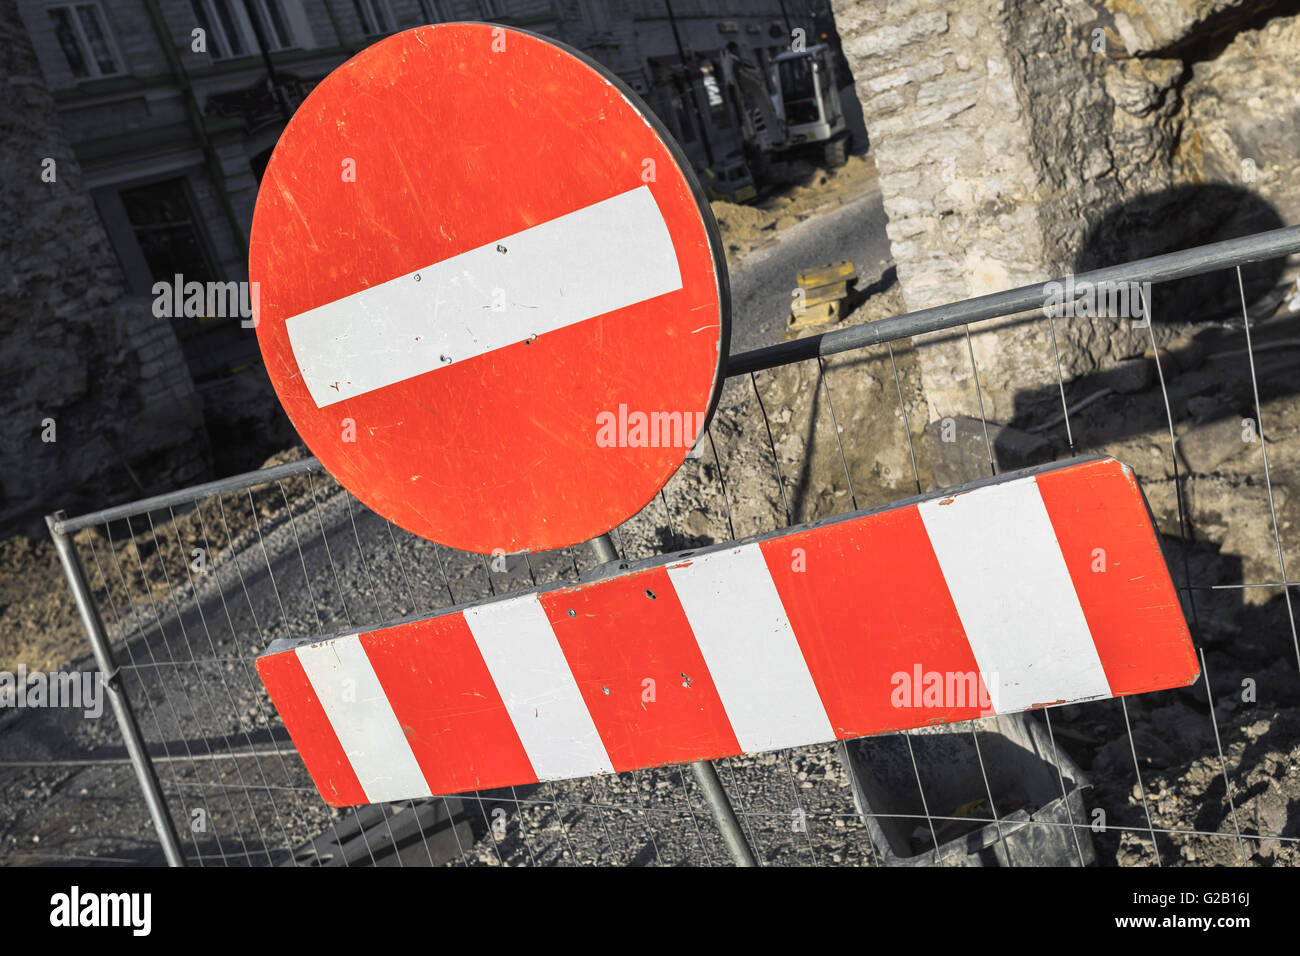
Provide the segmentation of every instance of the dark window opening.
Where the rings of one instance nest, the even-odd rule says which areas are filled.
[[[122,71],[114,52],[102,11],[96,3],[63,5],[47,8],[47,12],[53,23],[55,35],[73,76],[79,79],[116,75]]]
[[[376,35],[389,33],[393,31],[392,19],[382,0],[353,0],[354,6],[362,26],[363,32],[367,35]]]
[[[778,65],[779,80],[787,123],[794,125],[818,122],[821,118],[820,106],[817,99],[813,60],[812,56],[800,56],[780,61]]]
[[[217,297],[208,293],[223,282],[208,255],[205,233],[184,178],[176,178],[120,191],[121,201],[154,283],[165,282],[168,288],[163,294],[173,296],[171,322],[196,385],[227,377],[233,370],[256,360],[257,349],[254,332],[243,326],[244,316],[240,314],[245,294],[239,283],[228,283],[240,301],[231,300],[224,291],[217,306]],[[195,282],[204,283],[204,315],[176,315],[174,292],[177,274],[181,277],[181,312],[188,297],[184,284]],[[215,306],[213,314],[208,314],[209,303]]]
[[[178,272],[186,281],[209,281],[216,277],[204,248],[200,224],[185,188],[184,180],[179,178],[121,191],[121,198],[141,251],[148,265],[153,281],[171,281]]]
[[[683,94],[680,84],[674,82],[674,89],[671,99],[672,107],[676,117],[682,143],[690,143],[695,141],[696,135],[690,107],[686,106],[685,97],[690,93]]]

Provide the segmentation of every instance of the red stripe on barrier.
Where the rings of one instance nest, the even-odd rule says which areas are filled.
[[[929,724],[965,720],[981,716],[980,700],[987,701],[974,657],[915,505],[762,542],[763,554],[836,736],[850,738]],[[934,696],[935,674],[939,683],[938,700]]]
[[[615,770],[624,771],[652,765],[713,758],[740,753],[740,748],[683,609],[664,567],[589,586],[541,595],[540,602],[546,613]]]
[[[334,730],[319,701],[295,652],[288,651],[257,659],[259,675],[317,788],[326,803],[334,807],[345,807],[368,803],[368,799]]]
[[[360,640],[416,760],[435,795],[533,782],[538,779],[463,615],[458,613],[362,634]]]
[[[1037,475],[1036,479],[1113,694],[1119,696],[1192,683],[1199,674],[1199,665],[1157,537],[1133,473],[1115,459],[1108,459]]]

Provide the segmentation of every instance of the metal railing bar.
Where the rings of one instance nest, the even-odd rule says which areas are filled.
[[[108,563],[107,557],[104,562],[100,561],[98,548],[92,539],[87,544],[102,586],[107,604],[112,611],[115,624],[119,633],[123,635],[127,635],[128,630],[123,612],[119,610],[118,605],[109,582],[105,569]],[[148,715],[153,725],[165,753],[169,753],[167,743],[162,731],[161,723],[157,712],[160,705],[156,705],[147,691],[142,694],[143,709]],[[138,612],[126,586],[125,580],[121,572],[121,566],[115,550],[111,550],[110,545],[110,552],[118,580],[122,582],[123,592],[123,600],[127,605],[131,620],[136,621],[136,627],[139,628]],[[145,766],[136,767],[136,774],[147,773],[157,779],[156,768],[147,759],[147,750],[142,742],[142,752],[146,753]],[[132,639],[128,636],[123,641],[123,647],[133,666],[137,663],[132,647]],[[163,811],[170,819],[170,811],[160,788],[158,798]],[[132,706],[129,692],[123,682],[123,697],[126,708],[130,711]],[[184,832],[189,835],[190,842],[198,853],[197,845],[192,834],[187,827]],[[72,550],[72,557],[78,562],[77,566],[84,572],[80,560],[77,556],[75,546]],[[176,770],[174,766],[168,765],[173,781],[178,780]],[[183,853],[180,864],[172,864],[169,856],[169,865],[184,865]],[[106,524],[105,529],[110,529]]]
[[[1045,281],[1035,284],[924,309],[732,355],[728,361],[726,375],[730,377],[918,335],[1043,308]],[[1078,297],[1086,293],[1085,283],[1163,282],[1300,252],[1300,225],[1287,227],[1156,256],[1074,275],[1074,284]],[[1065,283],[1065,276],[1054,281]]]
[[[163,796],[160,782],[146,756],[147,749],[119,673],[99,613],[71,539],[55,528],[58,514],[47,519],[58,556],[88,637],[106,691],[146,803],[147,808],[166,859],[170,866],[183,866],[184,858],[179,843],[179,837]]]
[[[310,457],[272,467],[230,476],[201,484],[70,518],[56,519],[54,529],[62,534],[70,534],[90,526],[137,516],[149,511],[192,504],[196,498],[213,496],[228,491],[235,491],[323,469],[317,459]]]

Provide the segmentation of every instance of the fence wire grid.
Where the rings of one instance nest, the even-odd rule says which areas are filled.
[[[411,535],[369,510],[308,458],[222,483],[53,524],[73,544],[187,864],[203,866],[354,865],[719,865],[731,862],[723,836],[689,767],[677,766],[343,810],[325,807],[257,677],[254,660],[274,641],[379,625],[471,601],[578,580],[598,563],[587,546],[506,558],[459,553]],[[1118,317],[1067,320],[1126,324],[1155,355],[1153,387],[1129,396],[1087,394],[1063,371],[1061,318],[1002,310],[1044,327],[1051,346],[1041,357],[1060,391],[1055,411],[1025,429],[1048,440],[1041,461],[1110,448],[1095,422],[1109,398],[1142,404],[1161,427],[1144,432],[1165,462],[1173,513],[1152,507],[1203,670],[1194,688],[1038,710],[1016,725],[1045,742],[1053,791],[1028,802],[1011,797],[997,718],[873,739],[900,761],[909,794],[855,800],[855,779],[874,758],[838,743],[714,761],[754,856],[767,865],[884,865],[895,863],[1075,864],[1270,863],[1295,861],[1300,819],[1284,794],[1300,791],[1300,762],[1290,708],[1300,700],[1300,650],[1274,480],[1284,443],[1271,437],[1262,396],[1290,388],[1286,319],[1266,322],[1264,343],[1237,265],[1223,274],[1241,289],[1240,324],[1228,349],[1204,362],[1212,374],[1247,376],[1258,441],[1252,450],[1277,577],[1249,581],[1195,534],[1179,440],[1187,401],[1174,385],[1156,314],[1145,325]],[[806,353],[797,360],[733,362],[718,415],[681,471],[641,513],[611,533],[620,559],[628,561],[748,535],[929,490],[936,480],[917,443],[925,439],[907,369],[934,342],[904,333],[841,352]],[[107,715],[92,739],[73,714],[44,710],[28,719],[55,722],[84,758],[16,762],[53,796],[52,813],[75,791],[98,808],[84,826],[87,849],[64,855],[102,862],[163,862],[119,733]],[[1241,690],[1219,662],[1233,647],[1218,631],[1226,614],[1249,622],[1244,639],[1276,662],[1253,704],[1223,705]],[[971,325],[949,318],[945,327],[965,348],[983,436],[963,449],[972,479],[999,471],[998,425],[986,418]],[[856,420],[894,429],[895,457],[911,466],[888,485],[867,474],[853,445]],[[972,756],[974,789],[961,799],[943,791],[956,741]],[[812,383],[810,424],[801,439],[788,407],[791,383]],[[812,445],[834,453],[844,487],[817,488]],[[886,385],[864,397],[854,378],[869,373]],[[1175,733],[1160,721],[1172,708],[1181,720]],[[1059,796],[1054,813],[1036,812]]]

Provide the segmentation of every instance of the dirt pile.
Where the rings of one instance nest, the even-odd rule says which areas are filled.
[[[16,536],[0,542],[0,671],[15,672],[21,663],[30,671],[50,671],[60,667],[89,649],[77,618],[71,594],[66,586],[52,541]]]
[[[100,600],[106,626],[114,626],[113,614],[130,615],[133,604],[147,611],[150,601],[165,602],[172,588],[189,586],[182,568],[199,575],[205,565],[235,547],[246,546],[287,516],[286,503],[292,503],[296,515],[311,505],[313,492],[320,498],[337,488],[332,479],[322,475],[289,477],[266,489],[222,496],[220,505],[209,500],[200,508],[179,508],[114,523],[107,531],[101,526],[81,530],[74,538],[89,585]],[[21,663],[29,672],[57,670],[89,652],[89,646],[51,540],[16,536],[0,541],[0,671],[14,672]],[[306,457],[306,449],[299,445],[270,457],[263,468]]]
[[[877,176],[874,161],[869,156],[851,156],[843,167],[830,170],[818,169],[803,183],[774,192],[751,204],[740,204],[715,200],[711,205],[721,233],[729,260],[741,258],[749,252],[776,241],[780,232],[818,213],[827,211],[858,197],[874,187]]]

